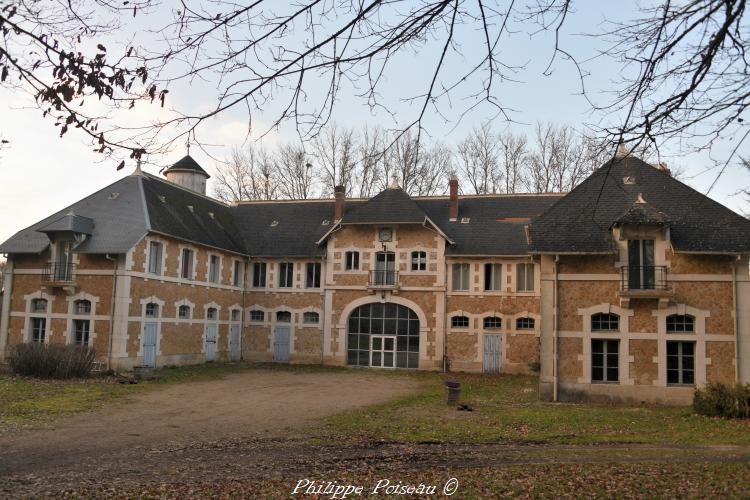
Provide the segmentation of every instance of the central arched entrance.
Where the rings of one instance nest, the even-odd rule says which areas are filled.
[[[363,305],[355,309],[349,317],[347,329],[347,365],[387,368],[418,368],[419,358],[419,338],[420,324],[417,314],[408,307],[393,303],[374,303]]]

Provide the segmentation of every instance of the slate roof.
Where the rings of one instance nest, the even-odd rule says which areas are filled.
[[[589,253],[608,253],[616,250],[609,228],[630,210],[639,195],[656,211],[661,212],[670,222],[671,243],[676,252],[739,253],[750,252],[750,221],[656,168],[632,156],[613,159],[552,206],[530,225],[530,252]],[[623,181],[627,177],[634,179],[634,183]]]
[[[188,154],[177,162],[165,170],[164,169],[164,173],[175,171],[182,171],[197,172],[203,174],[207,179],[211,176]]]
[[[91,235],[93,230],[93,219],[75,214],[72,209],[70,212],[47,225],[46,225],[36,230],[43,233],[68,232],[73,232],[87,235]]]
[[[624,225],[628,224],[635,225],[668,225],[671,220],[668,216],[643,200],[636,200],[626,212],[615,220],[615,225]]]
[[[425,221],[426,214],[416,201],[400,188],[387,188],[374,197],[344,213],[342,224],[401,223],[421,223]]]

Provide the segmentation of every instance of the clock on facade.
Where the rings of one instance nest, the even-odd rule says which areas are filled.
[[[390,228],[381,228],[379,231],[379,241],[382,242],[388,242],[392,240],[392,229]]]

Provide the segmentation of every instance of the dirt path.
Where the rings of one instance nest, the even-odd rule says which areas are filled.
[[[419,384],[409,380],[365,374],[305,373],[254,370],[213,381],[176,384],[163,389],[135,396],[98,412],[79,415],[59,421],[50,429],[25,431],[0,438],[0,476],[10,474],[43,474],[47,469],[78,465],[82,462],[101,463],[115,459],[132,461],[153,448],[171,449],[223,440],[257,437],[283,436],[315,420],[350,408],[380,403],[412,392]]]

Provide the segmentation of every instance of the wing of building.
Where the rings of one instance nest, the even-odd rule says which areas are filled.
[[[449,196],[411,197],[396,184],[370,199],[346,199],[341,188],[332,200],[256,201],[227,205],[204,195],[208,174],[189,155],[165,170],[166,179],[138,171],[15,234],[0,247],[8,257],[0,322],[0,351],[6,356],[21,342],[88,344],[112,368],[246,360],[432,370],[482,371],[492,373],[539,373],[542,397],[562,399],[582,394],[688,403],[692,387],[710,382],[750,381],[750,222],[671,177],[668,173],[625,154],[609,161],[569,194],[459,195],[458,180],[450,179]]]

